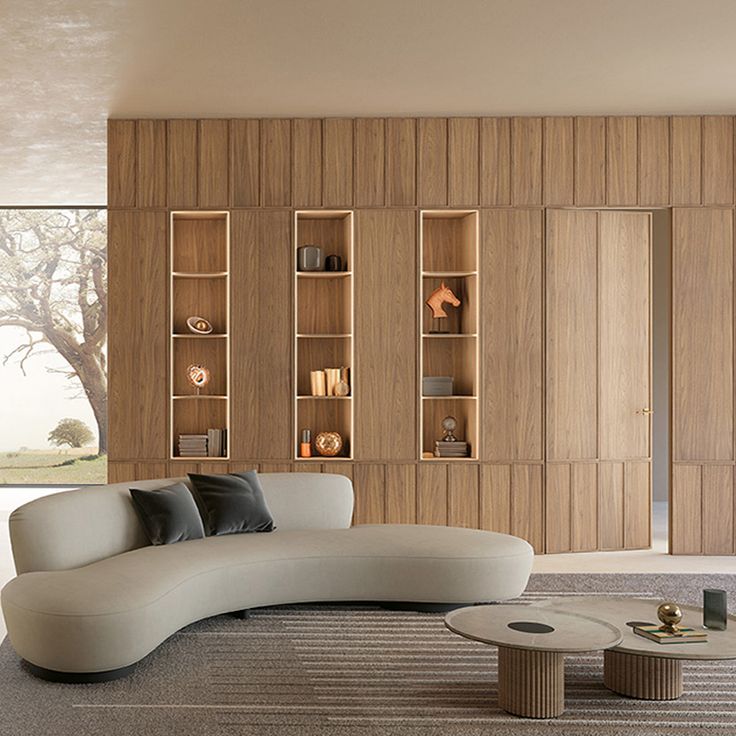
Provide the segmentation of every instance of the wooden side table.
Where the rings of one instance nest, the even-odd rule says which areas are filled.
[[[498,694],[500,707],[515,715],[532,718],[554,718],[564,713],[564,655],[606,649],[621,642],[622,634],[614,625],[579,614],[523,605],[484,605],[463,608],[449,613],[445,619],[446,628],[463,637],[498,647]]]

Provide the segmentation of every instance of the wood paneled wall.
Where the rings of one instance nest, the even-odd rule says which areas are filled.
[[[626,488],[638,482],[637,468],[616,465],[594,473],[586,464],[545,466],[550,450],[560,456],[564,442],[585,443],[585,437],[545,436],[544,411],[550,378],[544,369],[545,307],[551,296],[544,272],[545,207],[675,207],[675,314],[674,421],[675,492],[700,498],[703,523],[714,516],[710,502],[724,503],[729,473],[704,468],[733,468],[733,292],[734,118],[726,116],[631,117],[419,118],[178,120],[114,120],[109,122],[108,157],[110,244],[110,477],[118,479],[180,474],[195,466],[168,461],[166,385],[167,212],[171,209],[226,208],[232,212],[233,468],[258,466],[265,470],[303,469],[291,459],[291,233],[293,208],[328,207],[356,209],[356,364],[362,375],[356,395],[355,463],[324,465],[324,470],[352,474],[356,489],[356,519],[458,524],[514,532],[532,540],[539,552],[557,534],[571,550],[593,546],[584,519],[610,511],[591,508],[593,485],[614,484],[621,499],[609,540],[594,540],[602,546],[637,546],[640,538]],[[422,208],[479,207],[481,212],[482,362],[480,463],[425,465],[416,459],[416,210]],[[547,525],[547,495],[552,487],[582,513],[571,516],[569,528]],[[697,546],[711,550],[701,526]],[[727,538],[727,526],[719,519],[718,536]]]

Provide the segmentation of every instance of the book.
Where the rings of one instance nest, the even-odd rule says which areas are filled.
[[[656,625],[649,625],[647,626],[637,626],[633,627],[634,633],[638,635],[663,644],[694,643],[703,642],[707,642],[707,632],[688,627],[680,627],[676,633],[666,632]]]

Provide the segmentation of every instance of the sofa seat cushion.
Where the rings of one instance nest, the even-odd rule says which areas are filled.
[[[26,573],[11,581],[2,591],[2,603],[13,645],[27,660],[44,668],[72,672],[94,672],[122,667],[139,660],[181,627],[205,617],[239,609],[287,603],[327,601],[398,601],[460,603],[510,599],[524,591],[534,555],[528,543],[515,537],[476,530],[443,527],[400,525],[366,525],[347,529],[275,531],[271,534],[231,535],[186,541],[175,545],[140,548],[73,570]]]

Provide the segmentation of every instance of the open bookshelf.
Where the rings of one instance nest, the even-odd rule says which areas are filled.
[[[420,212],[419,280],[419,400],[419,456],[421,460],[442,462],[477,460],[480,437],[478,405],[480,385],[479,374],[479,215],[477,210],[425,210]],[[463,457],[438,457],[434,456],[435,442],[443,437],[442,420],[449,415],[457,420],[455,438],[468,443],[468,455]],[[439,378],[452,379],[452,392],[444,395],[428,395],[425,391],[424,378]],[[444,292],[448,299],[441,306],[447,316],[435,318],[426,301],[444,285],[451,293]],[[457,307],[452,304],[453,296],[461,302]]]
[[[354,311],[353,248],[354,236],[353,213],[348,210],[303,210],[295,212],[293,268],[294,280],[294,457],[300,460],[310,459],[319,462],[353,458],[354,339]],[[317,377],[317,387],[312,385],[312,372],[345,368],[341,376],[349,388],[344,396],[328,391],[328,379],[325,374],[324,396]],[[343,447],[337,456],[322,456],[315,449],[315,439],[320,432],[338,432],[343,439]],[[322,267],[317,270],[300,270],[299,249],[309,244],[322,250]],[[306,428],[311,433],[311,459],[300,455],[301,434]],[[325,261],[330,254],[340,258],[340,270],[325,271]]]
[[[170,459],[218,461],[229,459],[230,397],[230,240],[229,213],[222,211],[172,211],[170,218]],[[203,366],[209,373],[209,381],[199,389],[188,380],[189,366]],[[192,317],[200,317],[211,324],[211,332],[203,334],[193,332],[186,321]],[[183,441],[190,449],[180,450],[180,435],[209,435],[207,446],[197,440]],[[209,430],[225,430],[221,442]]]

